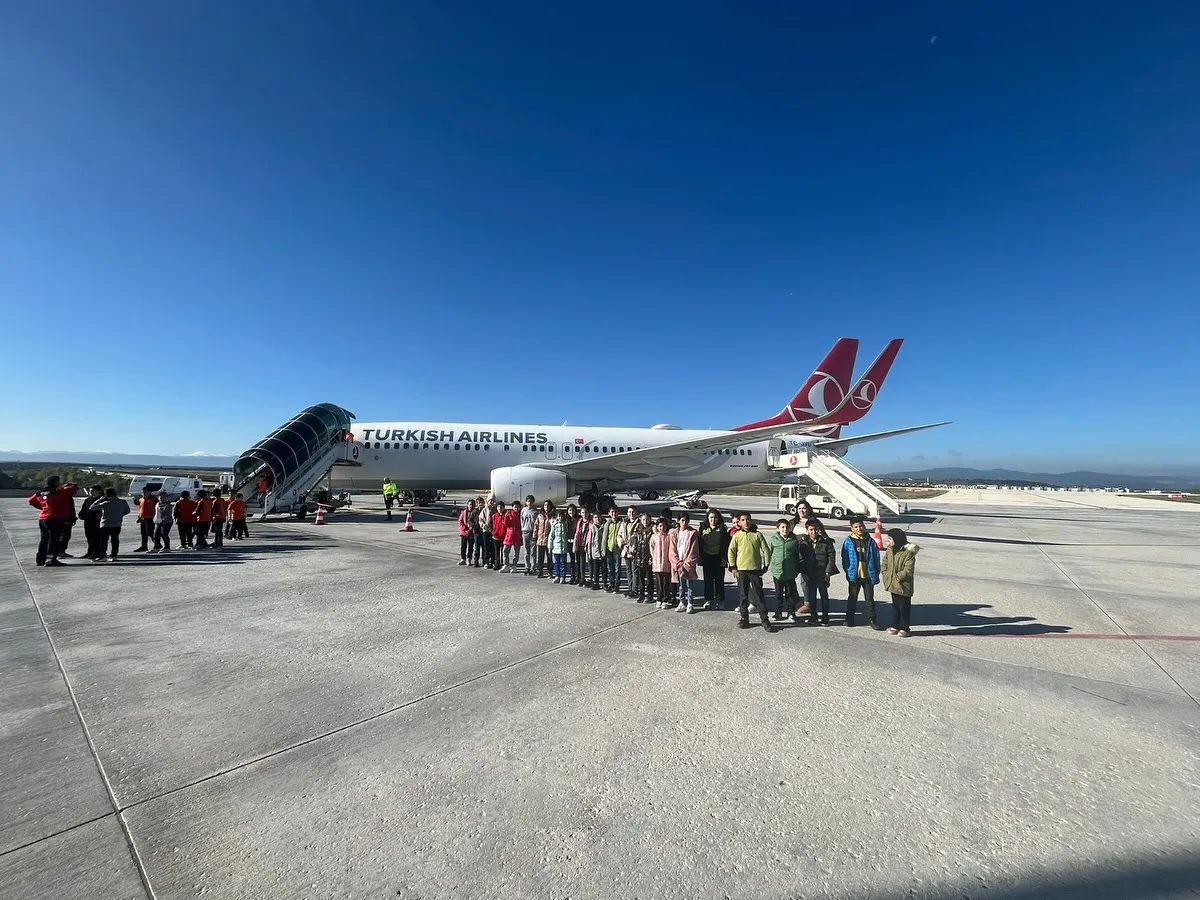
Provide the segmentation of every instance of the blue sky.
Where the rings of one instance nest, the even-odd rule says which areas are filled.
[[[862,364],[892,335],[908,340],[864,430],[952,418],[954,426],[861,449],[862,464],[953,464],[1051,468],[1187,466],[1200,460],[1195,386],[1200,380],[1200,101],[1200,6],[1179,3],[487,4],[131,3],[59,2],[8,11],[0,41],[0,301],[6,338],[0,362],[0,448],[235,453],[307,404],[329,399],[371,418],[727,427],[776,412],[838,335],[860,337]]]

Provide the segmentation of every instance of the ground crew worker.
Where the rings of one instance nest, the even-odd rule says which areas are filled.
[[[72,499],[79,489],[77,484],[60,485],[59,476],[49,476],[46,482],[46,487],[28,498],[29,505],[39,509],[39,524],[40,536],[36,559],[36,566],[57,566],[62,565],[58,558],[61,548],[62,537],[73,514],[73,506]]]
[[[199,490],[197,494],[196,509],[196,527],[195,531],[196,549],[209,549],[207,537],[211,529],[213,513],[212,505],[213,501],[206,490]]]
[[[212,502],[212,530],[214,547],[222,547],[224,539],[224,528],[227,515],[228,501],[221,498],[219,491],[214,491]]]
[[[393,504],[397,501],[399,492],[398,486],[394,483],[390,477],[385,477],[382,487],[383,498],[387,517],[387,521],[392,521],[392,511]]]
[[[197,504],[191,498],[190,491],[184,490],[181,494],[180,499],[174,504],[174,518],[178,528],[180,547],[189,549],[194,547],[193,537],[195,529]]]
[[[140,545],[132,552],[148,552],[149,542],[153,537],[154,531],[154,515],[157,501],[149,486],[144,486],[140,496],[137,501],[137,520],[140,532]]]

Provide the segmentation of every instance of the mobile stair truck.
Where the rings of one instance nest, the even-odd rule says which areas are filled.
[[[343,505],[343,501],[332,498],[331,475],[334,466],[361,466],[362,445],[354,441],[350,426],[355,414],[333,404],[322,403],[307,408],[262,439],[240,456],[233,466],[234,492],[242,494],[247,506],[247,515],[261,519],[270,514],[290,515],[303,519],[320,505],[330,509]],[[321,480],[329,478],[325,488],[319,487]]]
[[[798,486],[781,488],[779,492],[779,507],[793,513],[800,499],[808,499],[815,512],[822,508],[835,518],[856,514],[871,517],[878,515],[885,509],[897,515],[906,510],[899,500],[867,476],[836,455],[811,448],[788,451],[785,445],[772,448],[768,453],[768,466],[777,471],[795,471],[797,475],[820,485],[822,494],[805,498]]]

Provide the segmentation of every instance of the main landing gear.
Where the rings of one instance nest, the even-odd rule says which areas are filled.
[[[617,508],[617,501],[610,495],[600,493],[594,490],[580,492],[579,499],[580,506],[602,514],[607,515],[610,509]]]

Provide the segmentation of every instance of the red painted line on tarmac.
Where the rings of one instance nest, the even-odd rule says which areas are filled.
[[[1056,633],[1032,634],[1014,634],[992,633],[971,634],[959,632],[952,635],[954,638],[972,636],[976,637],[1056,639],[1110,640],[1181,641],[1200,641],[1200,635],[1154,635],[1150,634]],[[937,632],[928,632],[932,635]]]

